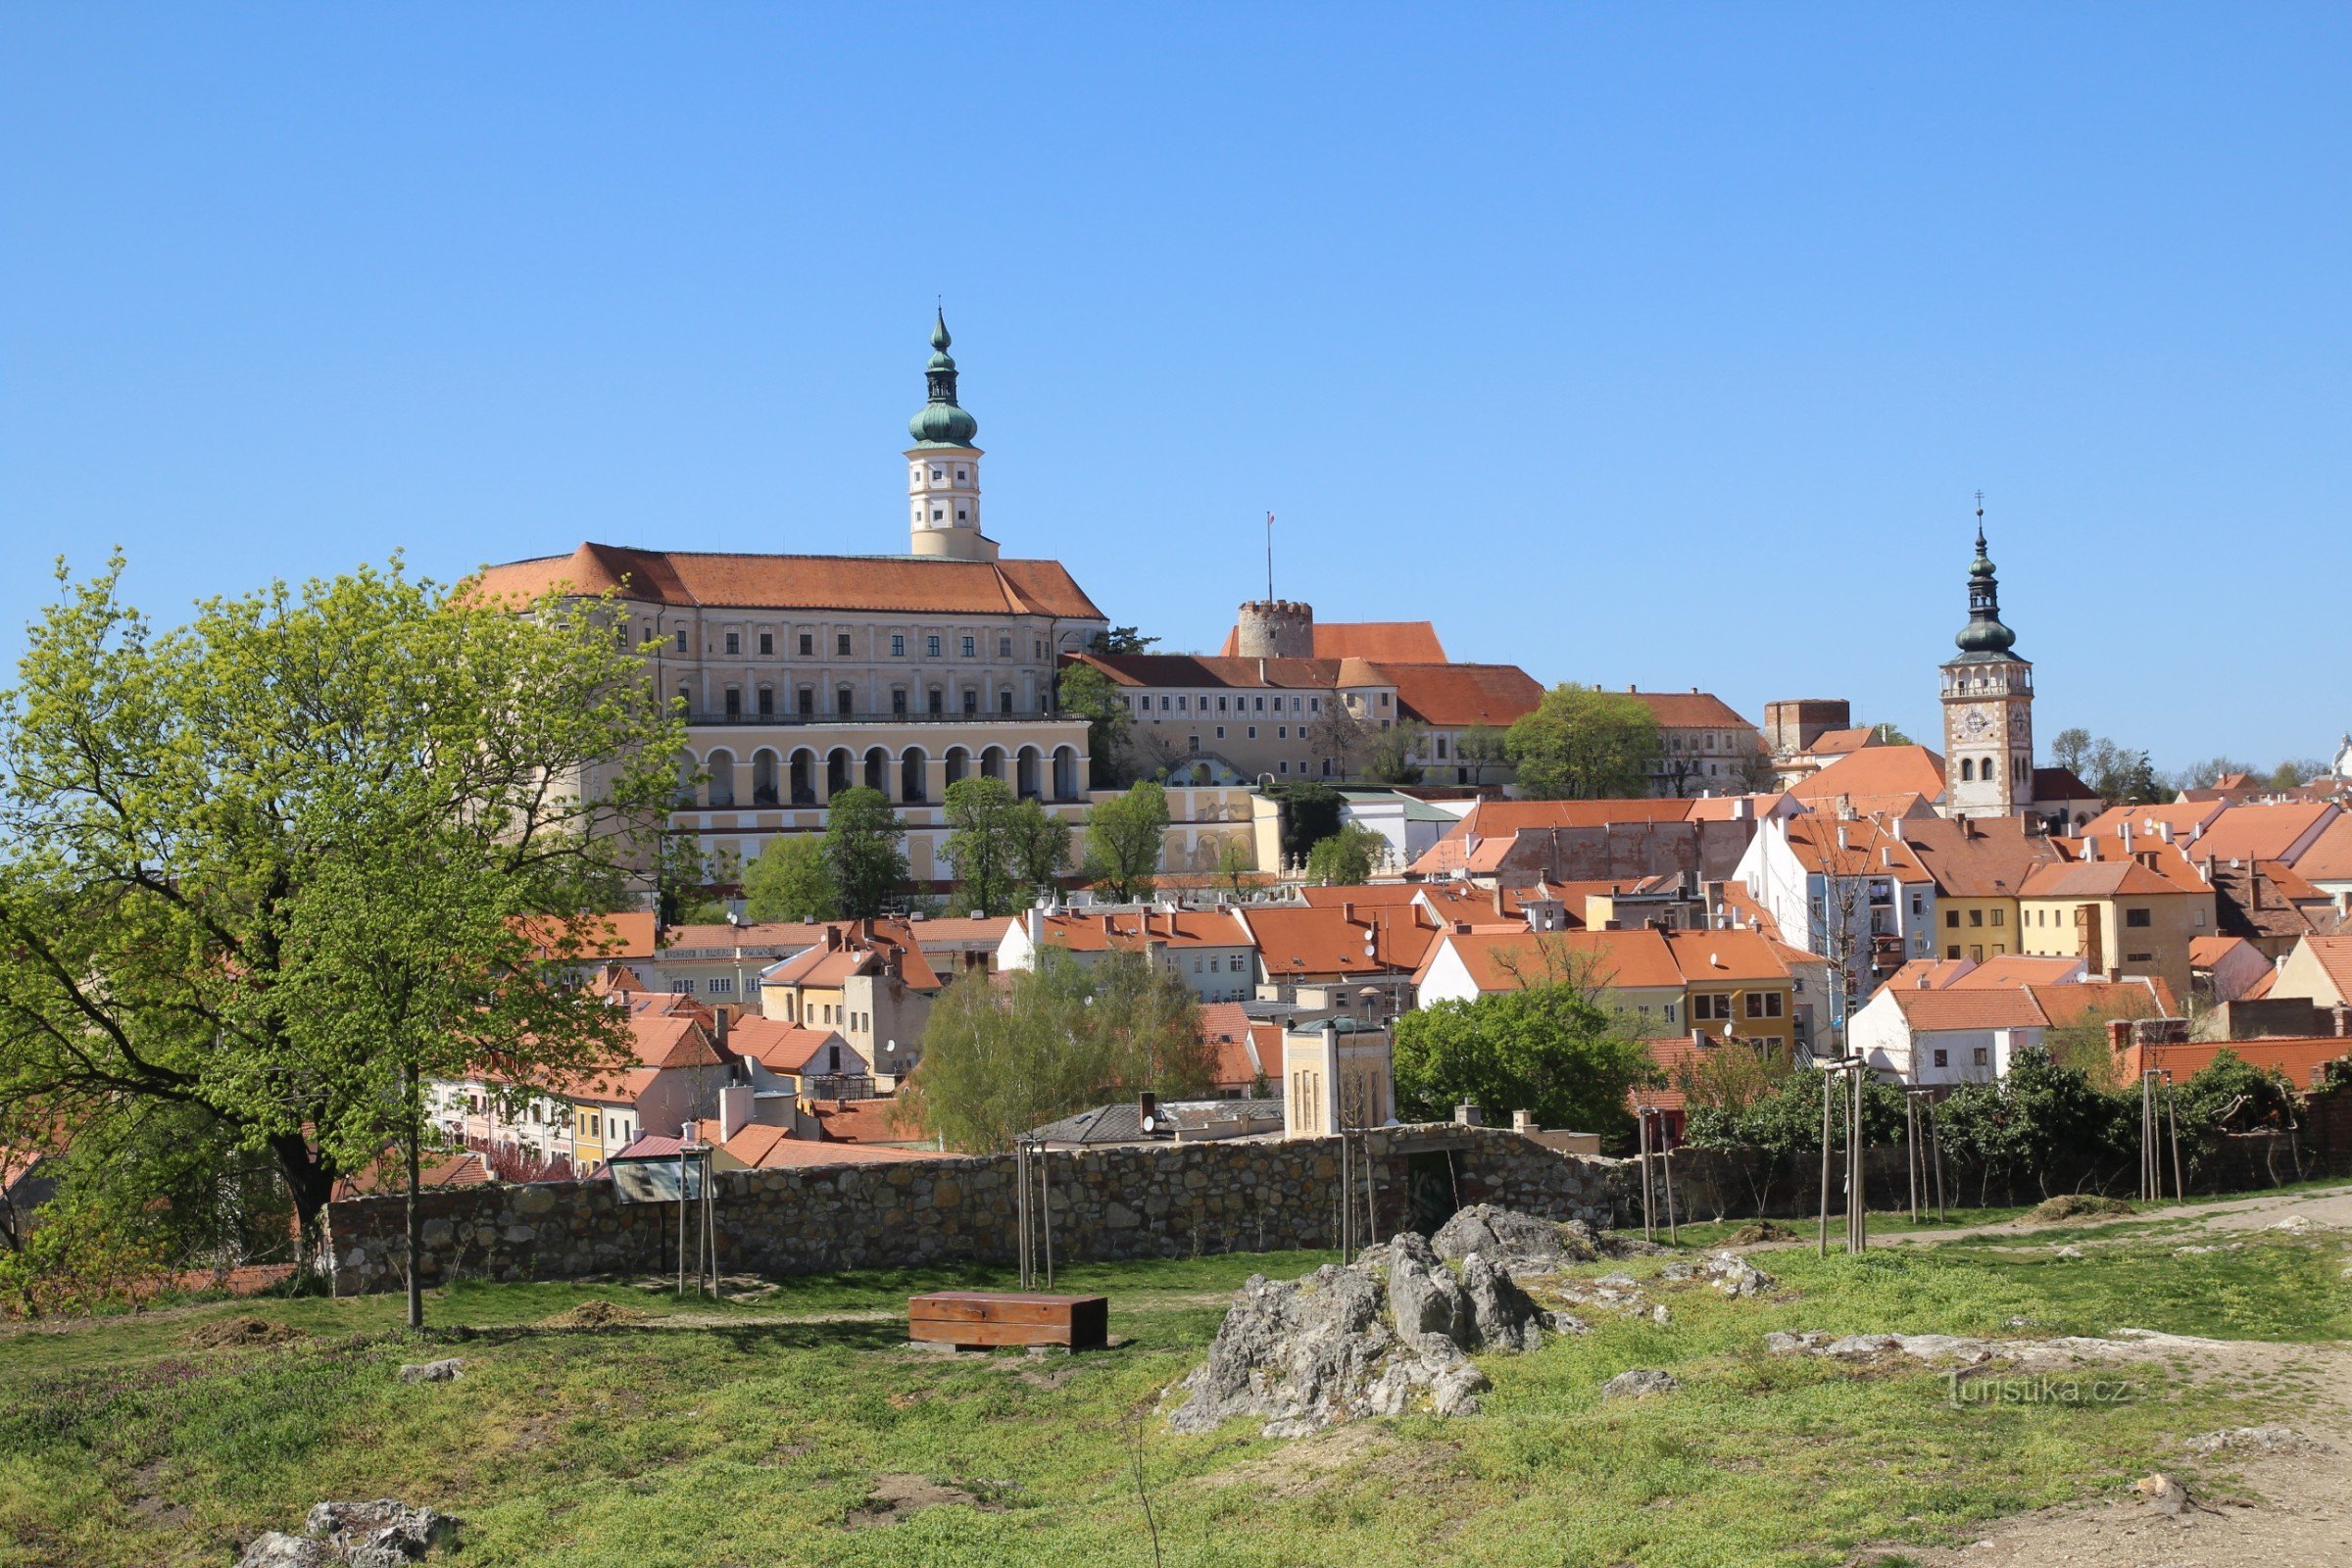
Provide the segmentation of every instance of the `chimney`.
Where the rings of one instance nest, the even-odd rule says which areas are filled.
[[[2122,852],[2127,856],[2132,853],[2132,839],[2133,835],[2131,823],[2128,820],[2119,825],[2119,845]]]
[[[1484,1126],[1482,1108],[1474,1102],[1466,1101],[1458,1103],[1454,1108],[1454,1120],[1458,1125],[1471,1126]]]
[[[1158,1104],[1156,1094],[1152,1091],[1140,1091],[1137,1096],[1136,1108],[1140,1126],[1145,1119],[1156,1119]]]
[[[2204,824],[2201,820],[2191,824],[2189,835],[2189,842],[2193,845],[2201,839],[2204,831]]]
[[[828,952],[839,952],[842,946],[843,934],[841,928],[835,924],[828,924],[825,930],[825,947]]]
[[[1034,904],[1025,911],[1024,922],[1027,936],[1032,952],[1032,962],[1036,963],[1036,955],[1044,944],[1045,918],[1043,909]]]
[[[1849,850],[1848,831],[1844,824],[1840,821],[1836,834],[1837,848],[1841,852]]]
[[[2173,823],[2169,820],[2164,820],[2157,824],[2158,834],[2164,844],[2171,845],[2175,839],[2175,831]]]
[[[726,1053],[732,1008],[726,1004],[714,1008],[714,1030],[716,1046],[722,1054]]]
[[[1355,919],[1355,906],[1352,901],[1344,901],[1341,906],[1344,922],[1352,923]]]
[[[2331,1034],[2337,1038],[2352,1038],[2352,1005],[2339,1004],[2330,1008]]]
[[[2082,841],[2083,858],[2084,861],[2096,861],[2100,859],[2099,841],[2095,836],[2086,836]]]
[[[1513,1111],[1513,1130],[1522,1135],[1530,1135],[1540,1130],[1534,1121],[1530,1112],[1524,1109],[1518,1109]]]

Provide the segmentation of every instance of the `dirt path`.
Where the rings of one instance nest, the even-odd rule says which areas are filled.
[[[2194,1227],[2228,1230],[2260,1230],[2289,1217],[2300,1217],[2314,1227],[2352,1231],[2352,1185],[2287,1194],[2270,1194],[2223,1201],[2144,1208],[2127,1216],[2089,1217],[2077,1221],[2038,1221],[2025,1218],[1968,1226],[1914,1231],[1874,1228],[1869,1241],[1873,1247],[1926,1245],[1971,1238],[2011,1235],[2046,1238],[2094,1225],[2185,1222]],[[1812,1221],[1782,1221],[1799,1234],[1796,1241],[1759,1243],[1728,1250],[1746,1253],[1816,1245]],[[1833,1213],[1832,1250],[1842,1249],[1842,1216]]]
[[[1905,1548],[1899,1556],[1928,1568],[2304,1568],[2352,1563],[2352,1345],[2290,1346],[2247,1341],[2202,1356],[2209,1375],[2236,1380],[2280,1372],[2305,1383],[2315,1395],[2315,1409],[2280,1412],[2277,1421],[2315,1445],[2269,1452],[2253,1446],[2203,1456],[2184,1450],[2149,1456],[2148,1468],[2186,1482],[2193,1505],[2176,1518],[2135,1497],[2048,1509],[1997,1521],[1967,1546],[1924,1552]]]

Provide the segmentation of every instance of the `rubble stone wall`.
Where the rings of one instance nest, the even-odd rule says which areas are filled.
[[[1121,1148],[1048,1155],[1053,1246],[1056,1258],[1103,1260],[1337,1245],[1342,1155],[1336,1139]],[[1001,1154],[717,1174],[713,1187],[721,1272],[782,1274],[1015,1260],[1017,1228],[1013,1156]],[[620,1202],[610,1180],[461,1188],[420,1195],[424,1281],[549,1279],[675,1269],[678,1216],[674,1204]],[[1367,1172],[1376,1235],[1391,1236],[1413,1210],[1412,1183],[1443,1186],[1449,1205],[1487,1201],[1526,1212],[1608,1226],[1626,1212],[1619,1161],[1555,1152],[1505,1129],[1438,1125],[1381,1129],[1356,1136],[1349,1157],[1348,1190],[1363,1215]],[[326,1221],[338,1296],[400,1289],[404,1283],[404,1200],[396,1194],[331,1203]]]

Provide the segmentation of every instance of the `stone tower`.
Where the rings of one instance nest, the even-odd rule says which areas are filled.
[[[934,351],[926,369],[927,402],[907,425],[915,444],[908,449],[911,554],[920,557],[991,562],[998,560],[999,546],[981,532],[979,467],[982,451],[973,445],[978,421],[956,404],[957,368],[948,352],[951,340],[942,310],[929,338]]]
[[[1308,604],[1279,600],[1246,602],[1238,610],[1236,627],[1236,654],[1246,658],[1310,658],[1314,656],[1313,610]]]
[[[1940,666],[1946,779],[1944,813],[1954,816],[1997,816],[2014,814],[2033,805],[2032,665],[2012,652],[2017,635],[2000,620],[1994,565],[1987,557],[1980,503],[1976,556],[1969,569],[1969,622],[1955,638],[1960,654]]]

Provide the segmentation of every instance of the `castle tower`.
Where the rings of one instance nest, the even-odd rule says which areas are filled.
[[[1311,605],[1290,601],[1270,600],[1243,603],[1237,613],[1235,651],[1240,658],[1314,658],[1313,612]]]
[[[1946,779],[1944,813],[1954,816],[2013,815],[2033,804],[2032,665],[2012,652],[2017,635],[2000,620],[1994,565],[1987,557],[1980,501],[1976,558],[1969,568],[1969,622],[1955,638],[1960,654],[1940,666]]]
[[[905,453],[909,464],[910,546],[912,555],[956,560],[995,562],[1000,548],[981,532],[978,462],[983,452],[972,444],[978,421],[956,404],[956,367],[947,351],[952,341],[941,310],[929,339],[934,351],[926,369],[927,403],[908,422],[914,445]]]

